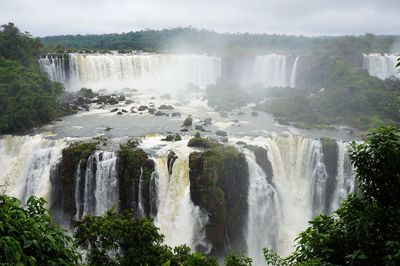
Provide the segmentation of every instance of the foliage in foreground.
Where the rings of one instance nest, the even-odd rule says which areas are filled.
[[[126,211],[122,213],[117,213],[114,209],[107,211],[102,217],[90,216],[86,216],[80,221],[73,222],[77,230],[75,235],[78,245],[82,248],[87,251],[87,261],[89,265],[162,265],[166,266],[181,265],[212,266],[217,265],[216,261],[212,259],[206,259],[203,255],[196,253],[191,253],[190,247],[184,246],[179,246],[173,249],[168,246],[163,244],[164,236],[159,233],[159,229],[149,220],[145,218],[135,218],[132,212]]]
[[[29,198],[27,204],[24,208],[18,199],[10,197],[4,195],[0,195],[0,265],[71,265],[77,264],[80,259],[80,255],[76,251],[73,240],[67,233],[57,225],[51,224],[51,217],[49,211],[44,207],[45,203],[44,199],[39,199],[33,196]]]
[[[316,217],[310,222],[311,226],[299,235],[297,239],[297,248],[291,255],[285,258],[281,258],[268,249],[264,250],[264,255],[268,263],[272,265],[400,265],[400,212],[398,195],[400,190],[400,130],[393,127],[383,127],[370,132],[366,142],[362,144],[353,143],[350,156],[356,168],[356,175],[361,193],[359,197],[351,195],[343,202],[341,207],[330,216],[322,215]]]

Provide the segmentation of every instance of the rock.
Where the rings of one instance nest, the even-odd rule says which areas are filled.
[[[227,118],[228,117],[228,113],[224,111],[222,111],[220,112],[219,113],[222,118]]]
[[[172,110],[175,108],[171,105],[166,105],[164,104],[162,105],[157,109],[162,110]]]
[[[170,100],[171,100],[171,98],[170,94],[164,94],[160,96],[161,99]]]
[[[242,116],[246,114],[243,112],[238,112],[237,114],[238,116]]]
[[[273,171],[271,162],[269,160],[268,155],[268,151],[264,148],[257,146],[250,146],[252,151],[254,152],[257,164],[261,167],[266,175],[267,180],[269,184],[272,184],[273,176]]]
[[[180,130],[182,132],[188,132],[189,130],[185,128]]]
[[[231,122],[238,123],[239,123],[239,120],[237,119],[235,119]]]
[[[181,113],[179,112],[175,112],[170,115],[173,117],[180,117],[181,115]]]
[[[203,138],[199,136],[197,136],[189,140],[188,145],[188,147],[206,148],[210,148],[216,145],[218,145],[214,142],[209,140],[210,139]]]
[[[124,109],[120,110],[124,113],[127,113],[128,111]]]
[[[121,95],[118,97],[118,101],[126,101],[126,96],[125,95]]]
[[[228,136],[227,132],[225,131],[218,130],[217,132],[216,130],[216,135],[219,136],[223,136],[224,137]]]
[[[233,147],[220,145],[201,153],[197,152],[191,153],[189,157],[189,162],[190,194],[192,202],[202,210],[209,214],[209,221],[205,229],[205,240],[212,244],[211,256],[221,257],[225,256],[228,249],[235,250],[245,250],[246,244],[244,231],[239,229],[245,227],[247,221],[248,205],[247,201],[249,184],[249,172],[245,156]],[[229,238],[229,242],[225,241]]]
[[[184,120],[183,125],[183,126],[188,127],[192,126],[193,120],[191,116],[189,116]]]
[[[142,200],[144,213],[146,217],[149,217],[154,210],[154,206],[152,206],[150,198],[151,182],[150,184],[151,175],[154,170],[154,163],[149,159],[147,154],[143,150],[125,145],[121,145],[117,153],[118,158],[117,163],[117,175],[119,187],[119,207],[120,211],[127,210],[137,209],[139,200],[139,182],[142,175]]]
[[[136,111],[134,109],[136,108],[134,107],[133,106],[130,110],[131,113],[136,113]]]
[[[151,97],[151,100],[155,100],[157,98],[155,97]]]
[[[143,111],[147,110],[148,108],[148,106],[142,105],[143,106],[139,106],[138,111],[142,112]]]
[[[253,111],[252,110],[251,115],[254,117],[258,116],[258,112]]]
[[[226,137],[223,138],[222,139],[221,137],[220,142],[225,143],[229,142],[228,141],[228,138]]]
[[[248,146],[247,143],[246,143],[243,141],[239,141],[237,142],[236,143],[236,144],[242,146],[247,147]]]
[[[195,130],[204,131],[206,130],[202,127],[204,126],[199,125],[195,125]]]
[[[129,105],[127,104],[131,104],[135,102],[132,100],[126,100],[125,103],[125,104]]]
[[[117,115],[123,115],[123,114],[120,110],[119,112],[118,110]]]
[[[158,111],[154,114],[157,116],[161,116],[168,115],[166,113],[159,111]]]
[[[170,151],[168,155],[167,160],[168,174],[171,175],[172,173],[174,163],[178,157],[175,153],[176,152]]]
[[[203,121],[205,126],[207,126],[211,125],[212,121],[212,118],[205,118],[207,119],[203,119],[205,120]]]
[[[148,108],[148,113],[153,114],[157,111],[156,110],[155,108],[150,108],[152,107]]]

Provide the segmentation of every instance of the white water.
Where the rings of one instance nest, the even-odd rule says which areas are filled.
[[[165,243],[173,247],[180,245],[185,244],[194,249],[200,245],[207,248],[210,246],[205,242],[204,227],[208,221],[208,216],[201,211],[199,207],[194,205],[190,197],[189,162],[189,155],[193,150],[187,146],[187,139],[182,141],[173,143],[161,148],[156,154],[153,159],[155,163],[156,188],[158,196],[157,201],[157,207],[158,211],[154,221],[156,226],[160,228],[160,232],[165,235]],[[168,153],[172,149],[178,157],[174,163],[171,175],[168,172]],[[143,147],[149,146],[155,148],[161,144],[158,137],[153,144],[154,138],[144,139]]]
[[[331,207],[331,211],[335,210],[339,207],[341,202],[346,198],[349,193],[354,192],[355,186],[354,182],[355,178],[353,168],[349,156],[349,144],[338,140],[338,167],[337,171],[335,191],[333,195],[333,198]]]
[[[12,196],[19,198],[25,203],[29,196],[34,194],[48,199],[50,195],[50,185],[49,178],[51,165],[56,162],[66,144],[63,140],[49,140],[39,135],[33,136],[4,136],[0,138],[0,192],[4,192]]]
[[[248,255],[253,258],[256,266],[263,263],[262,248],[267,247],[272,248],[282,255],[286,255],[292,251],[295,237],[307,227],[307,222],[316,214],[322,212],[325,205],[326,175],[320,141],[299,136],[291,136],[276,135],[269,137],[231,139],[235,142],[241,140],[267,149],[273,172],[272,183],[268,183],[266,175],[256,162],[254,153],[245,149],[244,151],[249,168],[249,188],[248,201],[249,207],[246,239]],[[165,242],[169,245],[174,246],[185,244],[192,248],[200,246],[211,248],[205,241],[204,229],[209,219],[190,199],[190,189],[188,157],[193,150],[187,146],[187,136],[180,142],[168,143],[160,141],[160,136],[143,139],[141,147],[154,152],[155,171],[151,178],[156,180],[157,206],[158,211],[154,218],[156,225],[165,236]],[[0,141],[0,183],[8,194],[25,200],[31,193],[44,197],[49,201],[50,188],[49,175],[51,165],[56,163],[66,144],[66,140],[49,140],[41,136],[4,136]],[[86,169],[81,171],[79,165],[76,170],[76,183],[84,186],[81,196],[78,186],[75,191],[77,212],[76,218],[86,213],[99,215],[109,208],[118,204],[118,190],[116,172],[116,156],[114,152],[96,151],[88,159]],[[354,179],[348,153],[348,143],[338,141],[338,159],[336,185],[330,205],[332,210],[336,209],[344,198],[354,190]],[[170,150],[174,151],[178,157],[174,164],[171,175],[168,174],[167,156]],[[155,195],[149,195],[153,199]]]
[[[209,84],[214,84],[221,73],[221,58],[214,56],[198,55],[146,54],[79,54],[71,53],[69,56],[69,72],[65,73],[64,61],[60,60],[49,60],[51,56],[39,59],[39,63],[42,69],[49,75],[50,79],[62,82],[69,90],[77,90],[83,87],[90,88],[97,90],[102,89],[119,90],[125,87],[131,88],[169,90],[174,90],[183,88],[189,83],[193,83],[201,87],[204,87]]]
[[[65,84],[67,81],[66,74],[64,57],[60,58],[56,56],[52,55],[48,55],[45,57],[39,58],[38,60],[40,68],[43,72],[47,73],[48,76],[50,80],[59,82]]]
[[[272,184],[267,184],[266,173],[256,164],[253,152],[245,151],[250,173],[250,183],[248,200],[249,208],[247,241],[248,253],[254,260],[254,265],[263,265],[262,249],[266,247],[274,249],[280,255],[287,255],[293,250],[294,240],[300,232],[307,227],[307,222],[314,216],[323,212],[326,201],[326,184],[327,176],[323,159],[321,141],[297,136],[274,136],[270,138],[258,138],[248,143],[266,148],[268,152],[268,158],[271,163],[273,173]],[[338,142],[338,168],[337,183],[331,204],[332,210],[338,208],[340,203],[349,193],[354,191],[354,178],[352,174],[352,169],[347,152],[348,143]]]
[[[116,167],[116,162],[117,158],[114,152],[100,151],[96,151],[88,158],[85,176],[84,195],[83,202],[84,214],[89,214],[102,215],[107,210],[112,207],[117,207],[118,199],[118,187]]]
[[[234,63],[234,74],[237,78],[237,82],[243,86],[249,86],[255,84],[261,84],[265,87],[296,87],[296,78],[298,62],[298,57],[276,54],[267,54],[262,56],[257,56],[250,60],[236,59]]]
[[[248,212],[247,237],[248,256],[253,258],[254,265],[264,265],[264,260],[262,251],[264,247],[276,248],[276,236],[281,218],[278,194],[274,187],[268,183],[266,175],[262,169],[257,163],[253,152],[246,150],[245,153],[249,169],[249,187],[248,200],[249,208]]]
[[[363,54],[363,68],[367,70],[370,75],[375,76],[383,80],[387,78],[394,77],[400,78],[400,74],[397,70],[396,67],[398,56],[394,54],[384,54],[373,53],[369,54]]]

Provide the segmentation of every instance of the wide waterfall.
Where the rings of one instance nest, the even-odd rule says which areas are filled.
[[[309,220],[318,213],[331,213],[348,194],[354,191],[354,182],[353,169],[348,156],[348,143],[333,140],[329,142],[293,135],[274,135],[267,137],[247,138],[232,138],[230,143],[245,155],[249,176],[247,223],[244,228],[236,228],[246,232],[245,246],[247,246],[247,254],[253,258],[255,265],[263,265],[262,248],[267,247],[273,249],[281,255],[286,255],[293,250],[294,240],[300,231],[305,229]],[[151,175],[151,187],[146,197],[156,205],[155,213],[150,215],[165,237],[165,242],[172,246],[185,244],[196,250],[200,249],[204,252],[209,252],[212,248],[205,235],[205,229],[210,220],[209,213],[193,203],[190,196],[189,155],[197,149],[187,148],[187,136],[181,141],[168,143],[160,140],[160,136],[143,138],[139,147],[150,154],[149,160],[154,161],[154,171]],[[5,136],[0,139],[0,166],[2,170],[0,175],[1,189],[25,201],[29,195],[33,194],[44,197],[50,202],[59,201],[58,197],[63,188],[57,178],[60,174],[62,162],[62,149],[66,147],[69,141],[65,139],[53,140],[37,135],[35,136]],[[72,170],[74,182],[72,186],[73,212],[55,208],[55,220],[67,227],[71,218],[77,219],[86,214],[100,215],[110,208],[119,206],[120,196],[118,170],[118,152],[95,150],[85,160],[78,161]],[[139,179],[138,210],[140,215],[144,215],[145,196],[141,194],[144,183],[144,171],[141,167],[138,171]],[[261,157],[250,147],[257,147],[264,151],[267,156]],[[241,146],[236,145],[239,140],[251,146]],[[266,171],[262,164],[270,165],[270,171]]]
[[[39,64],[42,70],[48,73],[50,80],[61,82],[70,90],[77,90],[83,87],[90,88],[97,90],[102,89],[119,90],[123,88],[156,89],[180,89],[190,83],[196,84],[200,87],[204,87],[210,84],[214,84],[221,73],[221,59],[215,56],[184,54],[121,54],[115,53],[111,54],[82,54],[72,53],[68,55],[68,60],[64,60],[64,54],[61,59],[54,55],[49,55],[44,58],[39,58]]]
[[[296,88],[296,81],[298,62],[298,56],[293,56],[277,54],[267,54],[265,55],[248,58],[236,58],[234,61],[233,72],[237,82],[243,86],[249,86],[255,84],[261,84],[265,87],[289,87]]]
[[[400,75],[396,69],[396,67],[398,56],[394,54],[382,54],[373,53],[369,54],[363,54],[363,68],[367,70],[370,75],[375,76],[383,80],[387,78],[394,77],[400,78]]]

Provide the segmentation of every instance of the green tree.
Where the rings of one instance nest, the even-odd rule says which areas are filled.
[[[0,265],[76,265],[80,260],[80,256],[75,250],[75,245],[72,238],[62,229],[57,225],[53,224],[48,210],[44,206],[46,202],[33,196],[29,198],[24,208],[19,200],[5,195],[0,195]]]
[[[267,262],[273,265],[400,265],[400,212],[398,195],[400,190],[400,134],[399,129],[392,127],[381,127],[370,132],[365,143],[352,145],[351,158],[356,168],[356,177],[359,183],[360,196],[351,195],[342,203],[341,207],[330,216],[322,215],[316,217],[310,222],[311,226],[298,236],[296,249],[288,258],[280,258],[270,250],[265,250],[264,254]]]
[[[252,259],[248,257],[246,257],[243,253],[239,254],[235,254],[233,253],[224,258],[224,266],[251,266],[252,264]]]
[[[85,216],[82,220],[73,222],[73,224],[77,229],[75,235],[78,245],[82,248],[87,251],[87,261],[89,265],[171,265],[215,266],[218,264],[212,259],[208,260],[203,255],[195,253],[191,253],[190,248],[183,246],[178,246],[173,250],[168,246],[163,244],[164,236],[159,233],[159,229],[149,220],[145,218],[136,218],[130,210],[119,214],[115,210],[111,209],[102,216],[98,217],[94,216]]]

